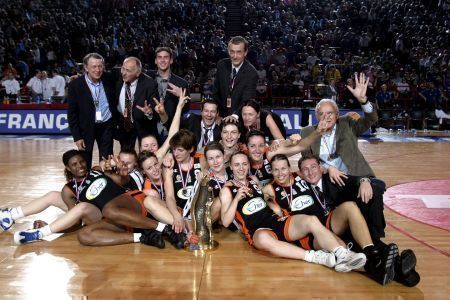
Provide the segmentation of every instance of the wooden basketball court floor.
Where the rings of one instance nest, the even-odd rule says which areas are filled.
[[[106,247],[90,247],[80,246],[74,233],[66,234],[54,241],[18,246],[13,243],[12,232],[29,227],[35,217],[29,217],[21,220],[8,232],[0,232],[0,299],[100,299],[123,298],[163,299],[398,299],[450,299],[450,232],[410,220],[386,208],[385,212],[388,223],[386,241],[395,241],[401,249],[412,248],[418,257],[417,269],[423,279],[417,287],[408,288],[394,282],[387,286],[381,286],[358,272],[341,274],[325,267],[298,261],[276,258],[251,248],[239,235],[224,229],[216,237],[220,244],[216,251],[203,255],[197,255],[181,250],[176,250],[169,244],[162,250],[140,244],[134,244]],[[61,160],[62,153],[74,147],[70,139],[34,140],[10,139],[0,141],[1,157],[0,166],[0,207],[9,207],[23,204],[51,190],[60,190],[64,184],[63,167]],[[391,186],[401,183],[431,179],[450,179],[450,143],[360,143],[361,149],[379,177]]]

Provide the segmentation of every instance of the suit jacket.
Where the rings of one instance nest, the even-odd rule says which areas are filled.
[[[252,64],[246,60],[244,62],[236,76],[234,86],[231,95],[231,108],[227,108],[227,98],[230,92],[230,85],[232,69],[232,65],[229,58],[221,59],[217,64],[217,71],[213,87],[213,94],[214,100],[218,103],[220,115],[223,117],[233,114],[233,113],[238,114],[242,103],[252,98],[255,98],[256,94],[257,75],[256,70]]]
[[[169,129],[175,114],[179,98],[169,92],[166,92],[164,99],[164,107],[166,112],[168,116],[168,121],[163,125],[168,129]],[[187,90],[187,95],[189,95],[189,87],[187,81],[171,72],[171,74],[168,82]],[[190,109],[189,102],[183,106],[182,114],[187,113]],[[157,71],[151,71],[147,74],[153,78],[156,83]],[[159,121],[159,116],[158,119]]]
[[[189,130],[194,133],[194,134],[196,138],[196,146],[200,142],[202,135],[201,121],[202,121],[201,115],[193,114],[189,114],[189,115],[183,118],[180,125],[180,128],[184,128]],[[221,138],[221,131],[220,126],[216,124],[216,125],[213,130],[213,137],[214,141],[219,141]]]
[[[68,84],[68,94],[67,98],[68,102],[68,112],[67,112],[70,131],[75,142],[83,138],[87,149],[91,148],[94,143],[95,123],[95,115],[96,111],[92,95],[84,76],[80,76]],[[113,122],[116,120],[118,115],[115,103],[114,78],[111,73],[104,73],[101,79],[106,95],[112,115]]]
[[[378,118],[376,110],[374,108],[371,113],[366,113],[356,121],[348,116],[343,116],[339,117],[336,123],[336,153],[340,156],[347,167],[350,175],[357,176],[375,176],[373,171],[358,148],[357,138],[374,124]],[[321,139],[317,139],[313,144],[302,152],[303,155],[311,154],[319,156]],[[301,137],[303,138],[309,135],[316,129],[317,125],[304,127],[301,132]]]
[[[145,116],[143,112],[136,107],[135,105],[144,106],[146,99],[148,105],[152,105],[151,106],[154,111],[155,104],[153,100],[154,97],[158,99],[158,89],[156,81],[146,75],[141,74],[138,79],[134,96],[133,107],[132,111],[133,115],[134,124],[138,137],[141,138],[146,135],[151,134],[158,136],[157,125],[159,119],[156,113],[154,113],[153,118],[150,120]],[[115,107],[118,106],[120,94],[123,86],[123,81],[121,77],[117,82],[116,87],[116,103]],[[119,119],[119,126],[123,126],[124,122],[122,114]]]
[[[334,208],[347,201],[354,201],[356,202],[359,189],[359,179],[362,177],[359,177],[348,175],[348,178],[344,180],[345,185],[341,187],[341,186],[332,183],[328,174],[324,174],[322,177],[322,191],[326,200],[328,206],[334,209]]]

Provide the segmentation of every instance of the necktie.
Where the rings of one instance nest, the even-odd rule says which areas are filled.
[[[125,131],[129,131],[131,130],[133,126],[132,121],[132,107],[131,90],[130,88],[131,84],[127,82],[125,85],[125,109],[127,113],[125,117],[124,118],[124,127]]]
[[[231,88],[235,87],[234,86],[234,83],[237,73],[236,69],[234,68],[232,68],[232,73]]]
[[[209,131],[212,129],[210,128],[203,127],[204,130],[203,139],[202,145],[203,147],[207,145],[209,141]]]

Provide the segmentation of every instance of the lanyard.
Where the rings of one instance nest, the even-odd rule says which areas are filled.
[[[78,203],[79,202],[79,198],[80,194],[82,191],[83,183],[85,182],[86,178],[85,176],[78,187],[78,185],[76,179],[74,179],[76,195],[76,199]]]
[[[181,163],[178,164],[178,170],[179,168],[182,184],[183,190],[185,190],[190,177],[190,171],[192,167],[192,161],[193,159],[191,157],[189,164],[189,166],[186,177],[186,180],[184,180],[183,176],[183,172],[181,168]]]
[[[319,202],[320,206],[323,208],[325,216],[326,215],[328,215],[329,211],[326,205],[326,201],[324,197],[323,199],[323,203],[320,196],[317,190],[316,189],[317,186],[312,188],[314,195],[315,193],[316,198]]]
[[[90,87],[91,94],[93,98],[96,109],[98,109],[99,105],[100,95],[100,83],[96,84],[95,84],[86,77],[85,78],[85,79],[88,84],[91,88]]]
[[[214,180],[215,180],[218,185],[220,189],[222,189],[228,179],[228,177],[225,171],[225,179],[223,180],[217,177],[215,172],[210,168],[209,170],[212,175]]]
[[[290,209],[291,207],[291,206],[293,198],[293,187],[292,189],[293,184],[291,182],[291,177],[290,175],[289,182],[289,187],[290,193],[288,194],[285,188],[280,184],[281,188],[282,187],[287,199],[289,206]]]
[[[160,177],[159,182],[160,189],[157,187],[159,186],[155,184],[157,183],[155,183],[149,178],[150,181],[153,187],[157,190],[160,195],[162,200],[164,200],[164,188]]]

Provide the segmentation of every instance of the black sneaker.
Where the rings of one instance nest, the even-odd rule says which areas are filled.
[[[180,249],[184,248],[186,241],[186,235],[184,232],[176,233],[175,233],[170,225],[166,225],[166,226],[163,231],[162,234],[168,238],[170,242],[175,248]]]
[[[165,243],[162,237],[162,233],[155,230],[151,230],[145,229],[146,230],[142,230],[142,234],[140,238],[140,242],[147,245],[154,246],[161,249],[165,248]]]
[[[398,251],[398,246],[393,243],[387,245],[384,249],[379,249],[377,254],[369,258],[369,261],[366,265],[366,270],[369,276],[382,285],[386,285],[387,284],[394,280],[395,272],[395,259],[399,256]]]
[[[402,251],[401,255],[396,259],[395,264],[395,275],[394,280],[406,286],[411,287],[416,286],[420,281],[420,276],[415,269],[416,263],[417,263],[417,259],[414,252],[410,249],[405,249],[407,250]]]

